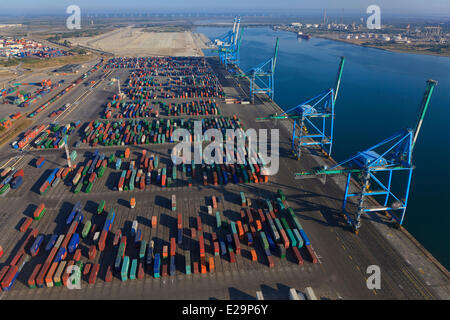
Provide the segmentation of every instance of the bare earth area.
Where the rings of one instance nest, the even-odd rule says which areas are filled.
[[[147,32],[140,28],[133,28],[129,27],[119,29],[94,37],[71,38],[67,40],[72,43],[112,53],[119,56],[203,56],[202,48],[207,48],[206,44],[207,38],[203,35],[188,31],[182,32]]]

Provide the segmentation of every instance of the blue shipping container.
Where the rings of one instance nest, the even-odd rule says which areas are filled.
[[[45,248],[46,252],[47,251],[51,250],[56,242],[56,241],[58,237],[58,235],[54,234],[56,235],[52,235]]]

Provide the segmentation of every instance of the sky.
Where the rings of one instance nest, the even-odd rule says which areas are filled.
[[[322,0],[205,0],[13,0],[0,0],[0,14],[64,14],[67,7],[73,4],[80,6],[82,13],[93,12],[99,13],[120,12],[145,12],[143,13],[176,11],[201,12],[231,12],[247,11],[266,12],[277,12],[296,13],[321,12],[326,8],[328,12],[340,12],[344,9],[348,13],[358,13],[365,14],[366,8],[373,3],[381,7],[381,13],[396,14],[429,14],[450,15],[450,0]]]

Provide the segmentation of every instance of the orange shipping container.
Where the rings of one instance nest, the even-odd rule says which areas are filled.
[[[257,261],[257,257],[256,252],[254,249],[251,249],[251,251],[252,261],[256,262]]]
[[[53,276],[55,272],[58,265],[58,262],[53,262],[49,270],[45,279],[46,285],[48,287],[53,287]]]

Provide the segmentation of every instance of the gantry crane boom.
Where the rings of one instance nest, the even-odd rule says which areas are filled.
[[[334,100],[335,102],[338,94],[338,93],[342,76],[344,64],[345,62],[345,57],[341,56],[341,59],[338,71],[335,87],[334,96]]]
[[[274,76],[279,45],[279,38],[276,38],[276,42],[273,56],[269,59],[261,63],[256,66],[249,69],[243,76],[248,76],[250,83],[250,94],[252,102],[254,104],[255,93],[265,93],[270,99],[274,100]]]
[[[428,80],[426,90],[423,97],[419,115],[414,131],[414,134],[412,144],[412,149],[413,151],[418,136],[421,129],[424,118],[428,108],[429,104],[434,88],[437,84],[437,81],[433,80]]]

